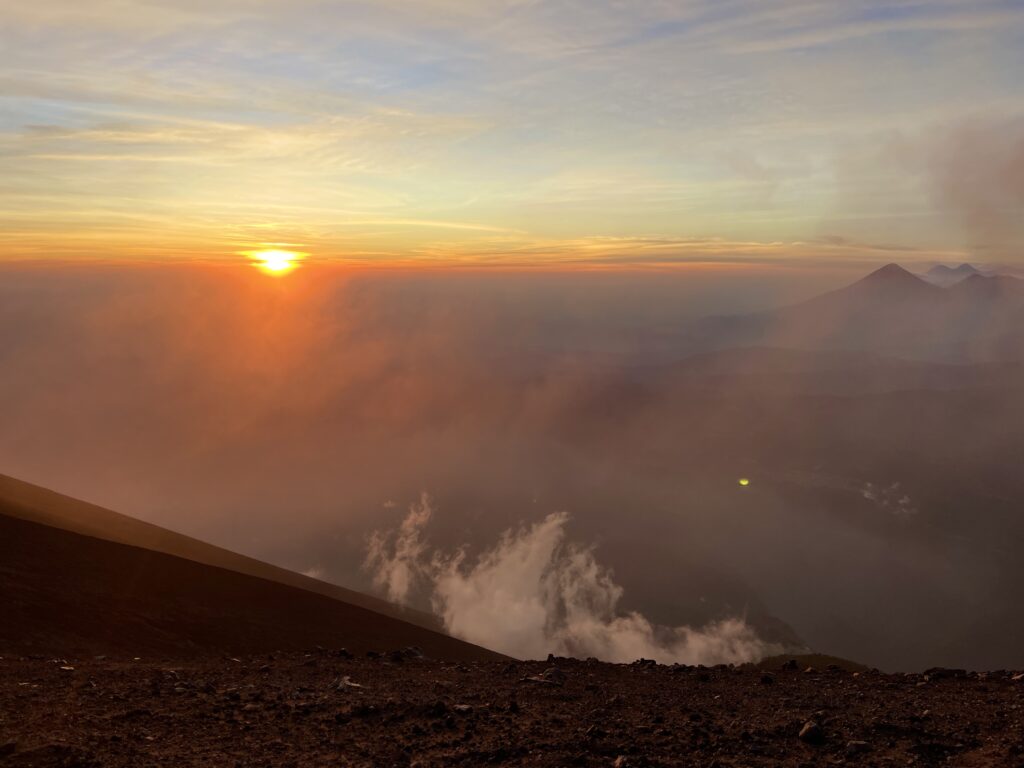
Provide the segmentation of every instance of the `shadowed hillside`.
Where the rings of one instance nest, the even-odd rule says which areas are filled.
[[[440,630],[441,625],[432,615],[393,604],[370,595],[331,584],[221,548],[182,534],[0,474],[0,514],[63,529],[92,537],[160,552],[317,593],[434,630]]]
[[[213,652],[251,653],[325,646],[358,652],[383,651],[418,645],[429,657],[454,660],[481,660],[502,658],[497,654],[365,607],[375,601],[357,594],[365,605],[336,598],[330,585],[311,590],[285,583],[287,572],[46,491],[5,479],[0,507],[0,602],[4,607],[0,641],[2,653],[93,654],[191,656]],[[154,544],[151,549],[87,535],[84,531]],[[249,572],[210,565],[210,561],[237,562]],[[208,562],[200,562],[167,552],[192,553]],[[262,569],[274,579],[253,575]]]

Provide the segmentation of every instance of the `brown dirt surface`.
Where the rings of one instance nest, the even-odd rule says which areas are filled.
[[[537,662],[441,662],[419,657],[412,651],[353,656],[338,650],[313,649],[307,652],[177,661],[138,659],[3,658],[0,662],[0,768],[264,766],[618,766],[1004,766],[1024,765],[1024,678],[1010,672],[975,673],[936,670],[924,675],[898,675],[830,669],[781,668],[771,674],[760,668],[658,666],[648,662],[623,665],[560,659]]]
[[[316,645],[342,646],[361,653],[374,648],[416,645],[435,658],[463,661],[500,659],[504,656],[417,625],[312,591],[159,552],[95,538],[0,514],[0,653],[97,655],[102,654],[160,655],[178,657],[295,650]]]

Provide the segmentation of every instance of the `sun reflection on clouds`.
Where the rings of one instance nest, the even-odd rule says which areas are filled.
[[[296,269],[301,261],[309,254],[276,248],[263,249],[246,251],[242,253],[255,262],[256,267],[268,274],[282,276]]]

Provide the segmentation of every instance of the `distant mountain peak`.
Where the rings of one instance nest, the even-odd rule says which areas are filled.
[[[890,263],[875,270],[859,280],[845,287],[811,299],[804,304],[823,303],[834,307],[837,302],[844,304],[850,302],[863,307],[890,304],[898,304],[908,301],[932,303],[945,300],[945,292],[935,285],[912,273],[897,263]]]
[[[890,263],[865,276],[860,282],[878,282],[893,283],[900,282],[908,284],[921,283],[921,279],[896,263]]]

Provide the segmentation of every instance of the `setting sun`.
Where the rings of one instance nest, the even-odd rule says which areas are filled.
[[[245,254],[255,261],[257,267],[269,274],[279,275],[288,273],[297,267],[304,254],[291,251],[276,249],[248,251]]]

